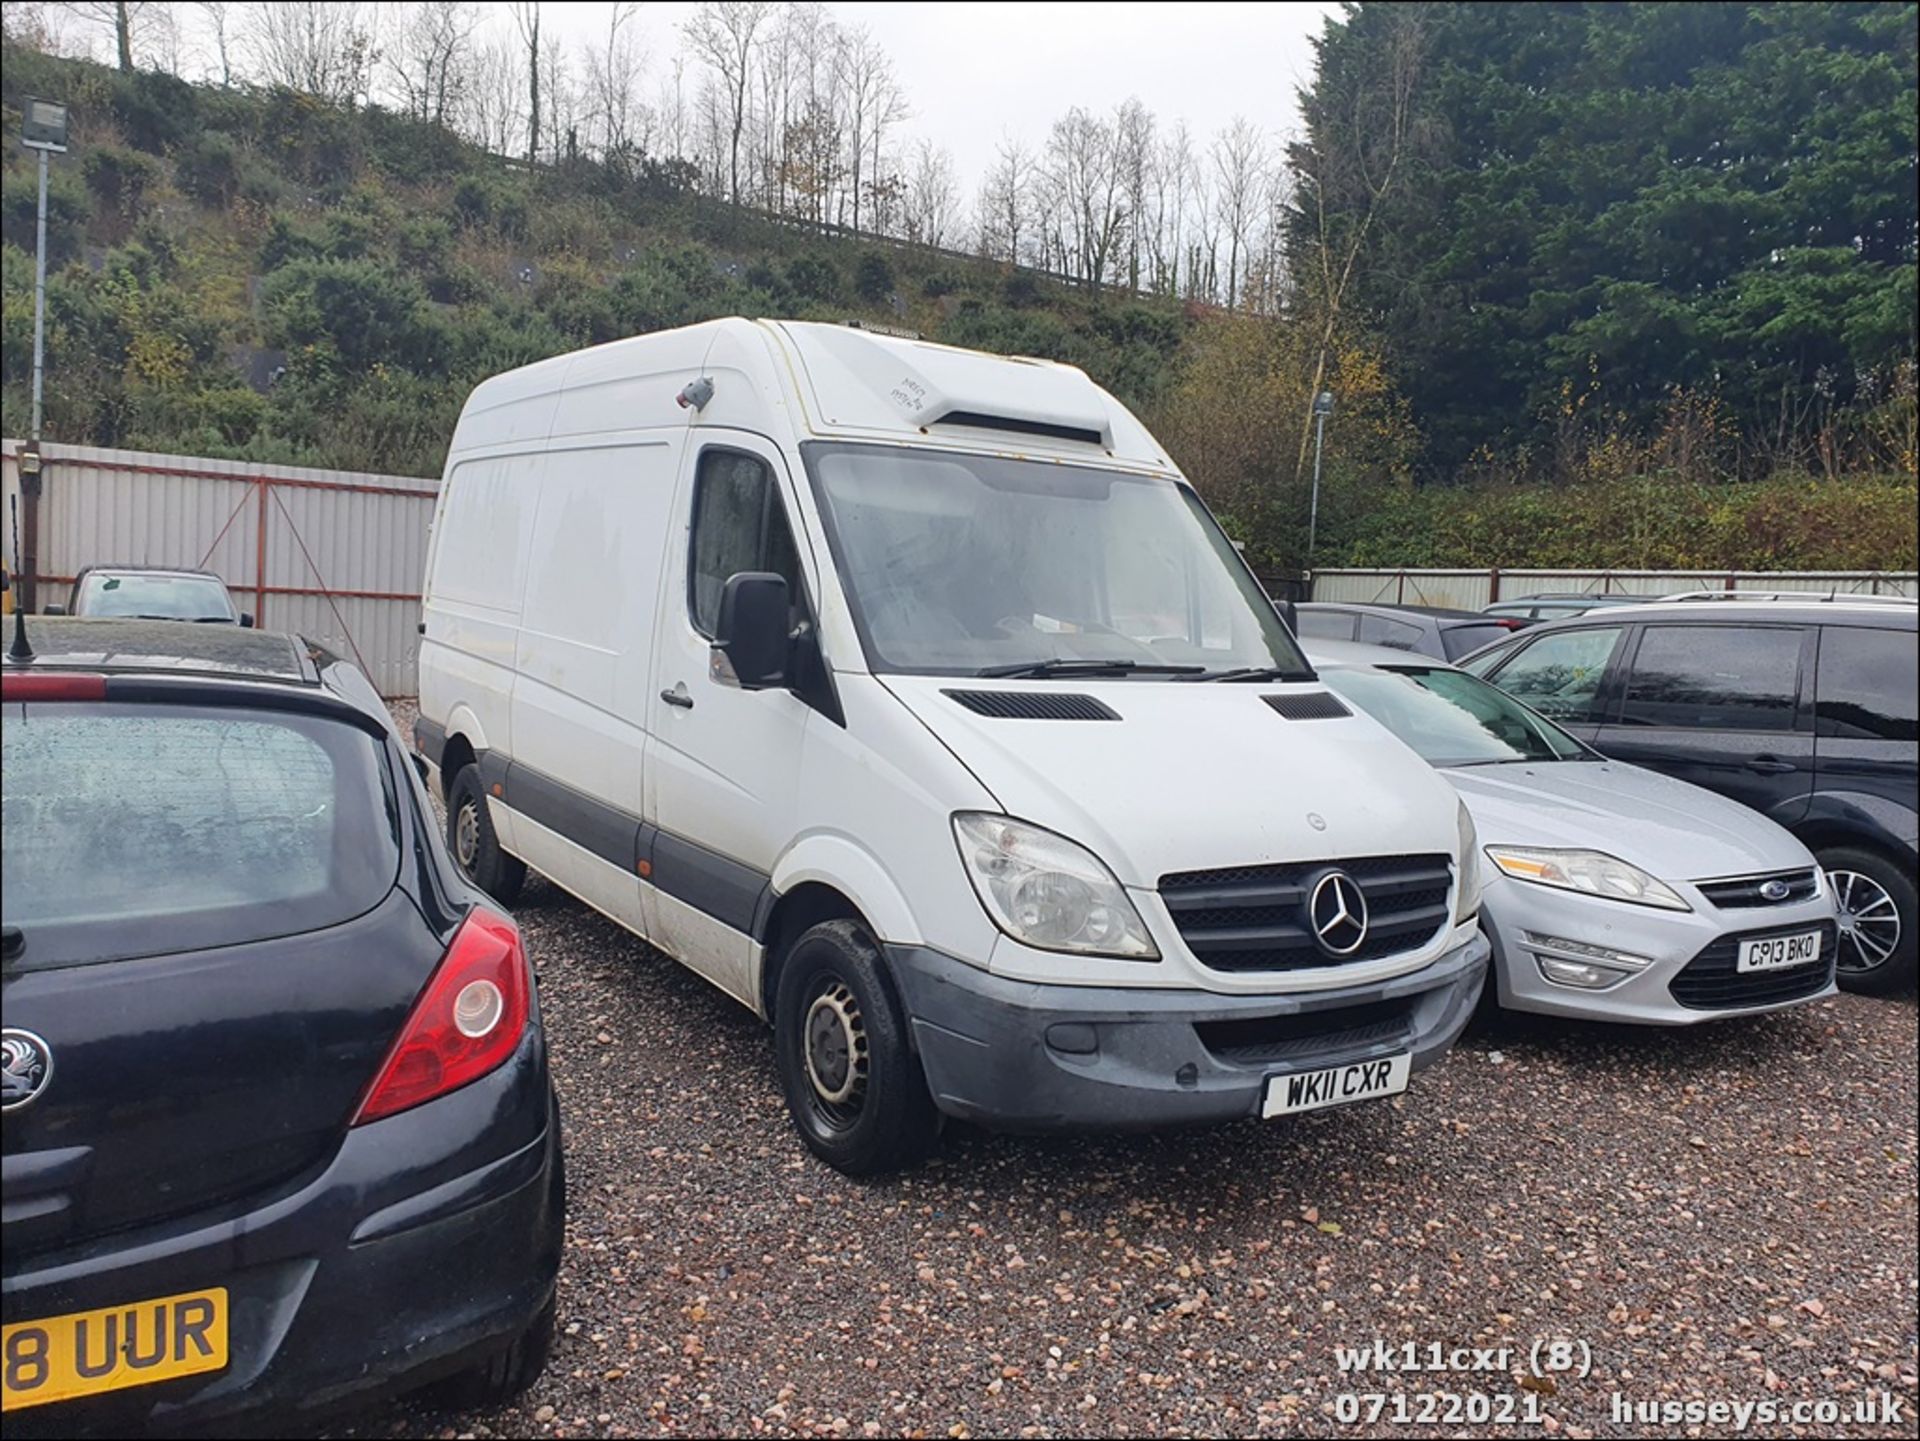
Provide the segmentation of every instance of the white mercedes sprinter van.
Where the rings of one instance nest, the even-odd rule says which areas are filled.
[[[451,445],[431,538],[420,660],[417,749],[446,796],[451,847],[473,880],[510,903],[529,865],[772,1021],[783,1085],[801,1136],[823,1159],[853,1174],[901,1166],[931,1141],[941,1112],[1004,1128],[1144,1127],[1286,1114],[1396,1093],[1447,1050],[1475,1006],[1486,964],[1472,827],[1452,790],[1416,754],[1323,688],[1234,547],[1145,428],[1078,370],[825,325],[726,320],[566,354],[486,381],[469,398]]]

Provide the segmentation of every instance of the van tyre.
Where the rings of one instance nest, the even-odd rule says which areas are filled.
[[[780,970],[774,1008],[778,1070],[794,1123],[811,1151],[836,1169],[853,1176],[883,1174],[911,1167],[926,1156],[938,1131],[938,1116],[918,1060],[911,1050],[907,1022],[885,973],[880,950],[857,922],[836,919],[812,926],[791,945]]]
[[[1841,989],[1861,994],[1882,995],[1912,988],[1916,977],[1916,955],[1920,953],[1920,902],[1913,877],[1878,852],[1854,847],[1823,848],[1817,856],[1831,886],[1840,915],[1841,932],[1838,940],[1837,979]]]
[[[469,763],[457,771],[447,797],[447,846],[462,874],[503,905],[511,906],[520,894],[526,875],[525,863],[501,850],[492,822],[477,765]]]

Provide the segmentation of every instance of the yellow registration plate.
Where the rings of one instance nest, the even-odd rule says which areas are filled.
[[[0,1378],[5,1383],[0,1408],[8,1411],[223,1369],[228,1363],[228,1294],[222,1287],[5,1326],[0,1336]]]

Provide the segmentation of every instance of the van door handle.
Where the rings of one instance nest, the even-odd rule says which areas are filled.
[[[670,706],[685,709],[693,709],[694,701],[687,692],[684,681],[672,688],[661,691],[661,699]]]
[[[1745,764],[1746,769],[1762,774],[1785,774],[1793,772],[1798,768],[1793,764],[1770,755],[1759,755],[1748,760]]]

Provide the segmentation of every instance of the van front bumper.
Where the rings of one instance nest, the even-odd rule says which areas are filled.
[[[1415,1073],[1442,1059],[1472,1014],[1486,977],[1489,943],[1479,933],[1417,972],[1349,988],[1263,995],[1219,995],[1198,991],[1044,985],[998,977],[930,948],[895,945],[885,947],[934,1101],[945,1114],[1004,1130],[1143,1129],[1224,1122],[1259,1115],[1268,1078],[1408,1053]]]

